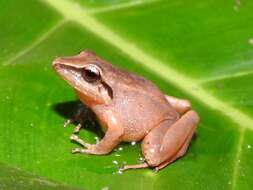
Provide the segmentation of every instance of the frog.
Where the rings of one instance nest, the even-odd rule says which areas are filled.
[[[91,144],[80,138],[74,132],[70,137],[71,140],[80,144],[83,148],[73,148],[72,153],[100,155],[105,155],[111,152],[122,142],[140,142],[141,149],[144,160],[142,163],[138,163],[121,167],[121,171],[140,168],[151,168],[157,171],[162,169],[179,158],[185,155],[196,130],[200,118],[197,112],[192,109],[191,102],[186,99],[182,99],[164,94],[154,83],[136,74],[127,71],[116,66],[101,58],[94,52],[90,50],[82,50],[79,54],[72,56],[56,57],[53,61],[53,68],[59,76],[69,84],[74,90],[81,103],[88,107],[95,114],[100,126],[104,132],[104,136],[96,144]],[[74,131],[79,132],[81,125],[78,125]],[[69,124],[72,120],[68,120],[65,124]],[[82,115],[80,110],[78,116]]]

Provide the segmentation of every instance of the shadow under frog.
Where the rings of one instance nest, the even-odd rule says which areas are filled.
[[[88,130],[97,135],[100,140],[103,136],[103,132],[99,126],[99,123],[98,123],[95,115],[91,109],[90,109],[79,101],[77,99],[76,101],[72,101],[57,103],[53,105],[52,104],[52,109],[60,115],[65,118],[65,121],[64,126],[66,127],[69,123],[73,123],[76,127],[77,126],[80,124],[83,126],[79,129],[84,128],[86,129],[84,130]],[[74,117],[77,115],[79,114],[77,112],[81,110],[82,111],[80,116],[77,118]],[[70,121],[69,118],[75,118],[75,120],[73,120],[73,122]],[[78,131],[74,131],[75,133],[80,132]],[[78,144],[79,143],[75,142],[76,143]]]

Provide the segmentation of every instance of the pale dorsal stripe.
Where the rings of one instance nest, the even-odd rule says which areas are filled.
[[[45,40],[60,27],[66,22],[66,19],[64,19],[59,21],[54,25],[54,26],[47,31],[45,32],[36,39],[30,44],[22,50],[19,52],[14,56],[7,60],[3,65],[8,65],[15,62],[19,58],[28,53],[40,44]]]
[[[244,71],[235,73],[220,75],[215,76],[206,78],[199,80],[197,81],[200,83],[206,83],[220,80],[224,80],[234,78],[241,77],[253,74],[253,70],[248,70],[250,71]]]

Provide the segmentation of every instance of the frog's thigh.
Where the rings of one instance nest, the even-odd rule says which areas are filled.
[[[166,95],[165,96],[166,100],[168,101],[170,105],[176,109],[180,114],[182,114],[190,110],[191,108],[191,103],[187,100],[182,99],[178,99],[178,98]]]
[[[193,130],[192,129],[192,133],[189,134],[186,141],[185,141],[183,145],[178,152],[174,157],[170,158],[159,165],[154,169],[157,171],[165,167],[169,164],[176,160],[178,158],[182,156],[186,153],[188,147],[191,141],[192,137],[193,136],[195,131]]]
[[[194,133],[197,124],[199,119],[198,115],[193,111],[189,111],[184,115],[172,125],[169,127],[166,121],[162,123],[157,127],[152,130],[144,139],[142,145],[142,150],[147,162],[149,166],[154,167],[158,166],[157,169],[159,169],[159,165],[164,166],[173,161],[184,154],[187,148]]]

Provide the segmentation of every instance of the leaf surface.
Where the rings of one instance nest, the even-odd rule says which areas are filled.
[[[0,155],[0,171],[12,171],[6,165],[20,168],[29,174],[28,178],[33,180],[33,175],[45,178],[67,186],[88,189],[100,189],[104,187],[111,189],[237,189],[250,189],[253,185],[253,144],[252,93],[253,67],[252,63],[253,41],[252,9],[253,3],[246,1],[240,5],[228,0],[216,1],[208,0],[204,2],[188,1],[98,1],[50,0],[36,1],[29,0],[19,1],[0,1],[0,21],[1,25],[0,36],[0,119]],[[136,163],[140,155],[140,145],[122,144],[110,154],[105,156],[73,155],[69,151],[76,145],[68,141],[72,128],[62,129],[63,121],[73,113],[78,105],[73,90],[52,71],[51,62],[55,56],[73,55],[86,48],[91,49],[103,58],[120,67],[143,76],[157,84],[165,94],[189,99],[201,118],[196,137],[194,138],[186,155],[157,174],[148,169],[130,171],[120,175],[116,173],[118,167],[115,163]],[[94,142],[95,132],[90,130],[83,130],[80,136],[90,142]],[[24,175],[15,170],[17,176]]]

